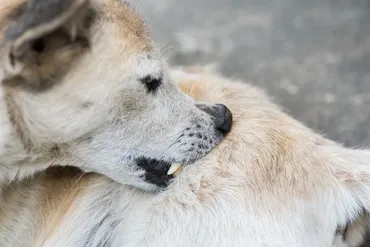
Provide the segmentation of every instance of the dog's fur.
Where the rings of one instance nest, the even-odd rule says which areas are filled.
[[[122,184],[100,175],[86,174],[72,168],[53,168],[35,177],[2,188],[0,204],[0,246],[51,246],[203,246],[261,246],[306,247],[349,246],[336,231],[370,208],[370,151],[345,148],[316,134],[284,113],[260,91],[243,83],[233,82],[216,75],[197,71],[172,71],[171,78],[178,82],[183,90],[197,101],[225,103],[233,110],[235,119],[232,132],[212,153],[184,170],[168,189],[158,194],[148,194],[129,185],[151,190],[156,187],[142,179],[143,173],[148,173],[148,168],[138,167],[137,158],[144,157],[172,162],[192,162],[205,154],[221,141],[223,135],[208,126],[218,125],[207,112],[212,112],[215,107],[201,105],[198,109],[192,100],[186,97],[172,84],[160,55],[155,51],[141,19],[126,5],[117,0],[63,1],[58,13],[45,11],[62,1],[31,0],[27,6],[20,0],[5,0],[0,3],[1,53],[0,158],[1,182],[23,177],[53,165],[71,165],[104,174]],[[355,223],[344,234],[346,240],[352,239],[351,230],[361,229]],[[156,93],[154,88],[158,82],[162,82]]]
[[[0,185],[10,181],[20,179],[51,166],[73,164],[86,171],[93,171],[107,176],[118,182],[139,187],[145,190],[156,190],[168,182],[167,171],[171,163],[191,163],[202,157],[221,141],[229,129],[231,115],[226,112],[226,107],[198,104],[181,92],[169,78],[165,62],[151,40],[143,21],[130,7],[127,3],[120,0],[0,0]]]
[[[215,246],[286,247],[336,247],[351,246],[344,242],[341,236],[335,234],[338,227],[355,220],[363,210],[368,210],[370,206],[370,151],[345,148],[313,132],[284,113],[260,91],[244,83],[230,81],[217,75],[193,70],[186,72],[175,70],[171,74],[183,90],[198,101],[226,103],[234,113],[233,129],[223,142],[203,159],[185,168],[168,189],[158,194],[149,194],[127,186],[123,186],[100,175],[84,174],[72,169],[52,170],[19,184],[13,184],[3,193],[4,203],[0,208],[0,242],[2,246],[64,246],[170,246],[185,247],[194,246],[211,247]]]

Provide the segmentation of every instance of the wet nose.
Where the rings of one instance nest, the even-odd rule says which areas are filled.
[[[216,128],[225,135],[229,133],[231,129],[232,125],[232,121],[233,119],[231,111],[230,112],[229,108],[222,104],[216,104],[215,107],[215,116],[214,114],[215,120]]]

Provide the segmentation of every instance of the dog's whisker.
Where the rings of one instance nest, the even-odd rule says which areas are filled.
[[[182,133],[182,134],[177,137],[167,148],[163,150],[163,151],[160,155],[160,157],[164,155],[165,151],[166,152],[177,143],[180,138],[184,136],[184,133]],[[184,132],[184,130],[182,131]]]
[[[150,23],[153,19],[155,17],[160,13],[161,13],[162,9],[161,11],[161,8],[159,8],[155,11],[148,17],[146,21],[148,22],[146,23]]]
[[[165,49],[167,49],[167,48],[172,46],[171,42],[170,44],[169,42],[168,44],[163,46],[159,51],[159,54],[162,54]]]
[[[178,47],[177,47],[173,44],[169,44],[165,46],[160,50],[160,51],[159,55],[161,59],[166,58],[166,56],[167,54],[177,50],[180,48]],[[170,49],[167,49],[168,48]]]
[[[137,9],[138,5],[140,1],[141,0],[135,0],[137,1],[133,1],[131,4],[134,9]]]
[[[167,138],[166,138],[159,142],[157,142],[157,144],[161,144],[168,141],[169,140],[173,138],[175,138],[175,137],[180,135],[181,137],[181,134],[186,130],[182,130],[173,135]]]

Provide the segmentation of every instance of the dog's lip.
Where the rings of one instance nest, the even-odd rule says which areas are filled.
[[[135,161],[138,166],[147,171],[160,172],[164,171],[165,170],[167,171],[170,167],[172,163],[164,160],[162,159],[158,159],[146,157],[142,156],[143,157],[136,158]]]
[[[182,170],[184,166],[189,164],[189,162],[184,163],[176,162],[169,162],[162,159],[156,159],[145,157],[141,157],[136,159],[136,163],[137,165],[148,173],[158,176],[162,177],[164,176],[170,178],[176,177],[179,175]]]

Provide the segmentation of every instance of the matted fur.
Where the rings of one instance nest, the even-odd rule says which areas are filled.
[[[356,219],[363,209],[368,210],[370,205],[370,152],[366,150],[355,150],[343,147],[315,133],[284,113],[261,91],[247,84],[228,80],[214,73],[204,72],[199,69],[173,70],[171,75],[184,91],[197,100],[211,103],[220,102],[227,104],[234,113],[233,129],[223,142],[208,155],[193,165],[187,166],[167,190],[157,194],[150,194],[118,184],[102,176],[62,170],[56,171],[52,174],[42,174],[21,184],[14,184],[3,193],[5,203],[0,209],[0,243],[4,246],[43,246],[47,247],[70,246],[119,246],[132,247],[143,246],[212,247],[216,246],[283,247],[338,247],[349,246],[336,234],[336,228]]]

